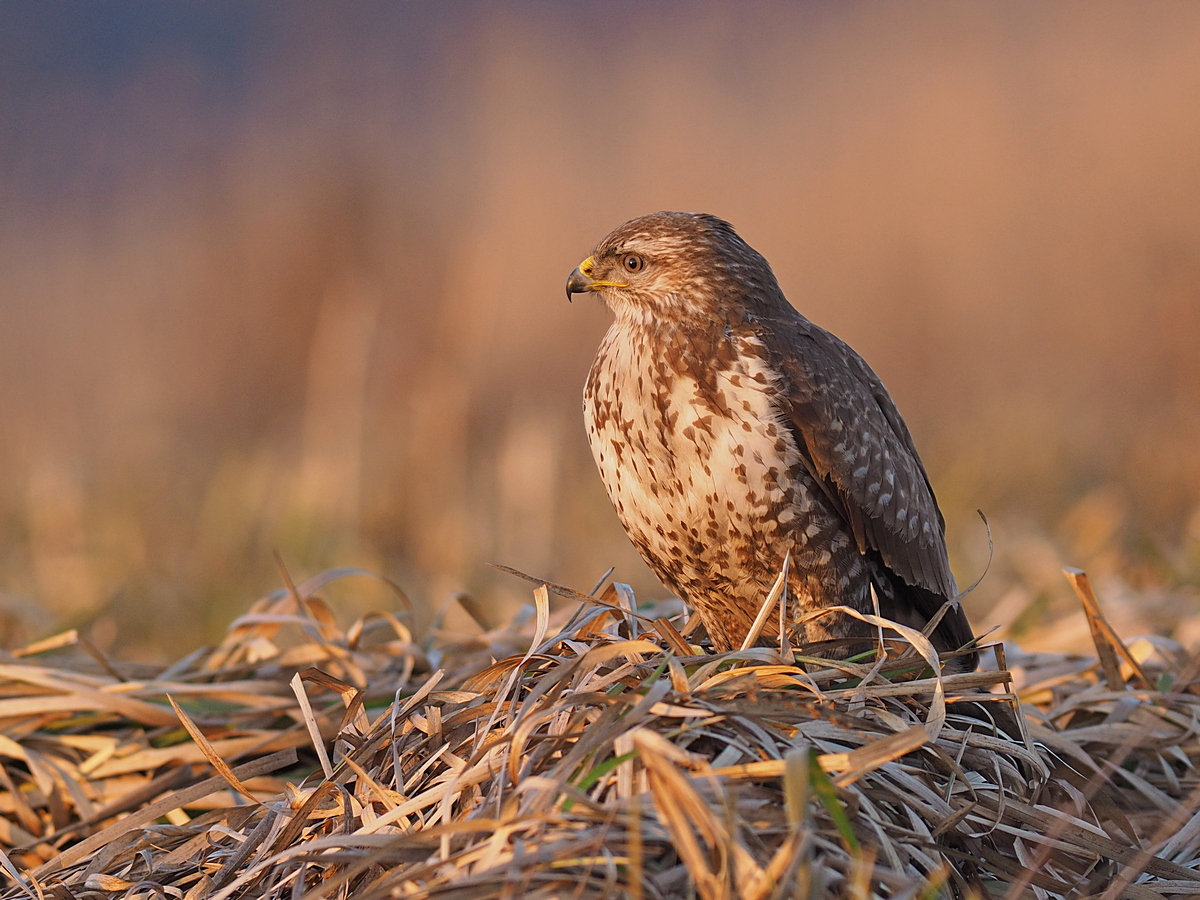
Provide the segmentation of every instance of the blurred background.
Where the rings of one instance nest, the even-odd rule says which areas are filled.
[[[1120,630],[1200,638],[1200,4],[696,2],[29,3],[3,0],[0,33],[0,639],[6,647],[74,625],[107,651],[145,660],[169,660],[215,637],[260,594],[281,585],[274,550],[297,579],[335,565],[356,565],[394,578],[417,603],[417,633],[444,607],[451,627],[476,628],[450,598],[464,590],[498,623],[529,599],[528,585],[486,566],[494,561],[587,590],[610,565],[647,601],[666,595],[627,543],[592,465],[579,412],[583,379],[610,316],[599,302],[564,302],[564,278],[607,231],[634,215],[665,208],[716,212],[770,259],[792,303],[856,347],[882,376],[914,432],[944,509],[959,583],[970,584],[988,563],[987,513],[996,544],[989,574],[967,602],[975,623],[1034,647],[1086,647],[1087,634],[1060,567],[1086,566]],[[395,599],[365,580],[332,599],[350,615]]]

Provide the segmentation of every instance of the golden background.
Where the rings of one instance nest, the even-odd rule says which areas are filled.
[[[527,585],[486,566],[496,561],[586,590],[610,565],[648,601],[665,593],[635,556],[605,498],[586,446],[579,409],[582,382],[609,315],[597,301],[565,303],[563,280],[602,235],[629,217],[662,208],[710,211],[730,220],[772,263],[792,303],[855,346],[882,376],[912,428],[947,516],[953,563],[964,586],[985,568],[989,547],[976,508],[986,512],[996,540],[991,571],[967,603],[976,624],[1035,646],[1083,646],[1087,630],[1070,603],[1061,565],[1087,566],[1120,629],[1172,631],[1187,644],[1200,634],[1200,4],[737,3],[39,4],[4,2],[0,57],[0,638],[8,646],[73,625],[122,655],[165,660],[214,637],[258,595],[281,584],[273,550],[297,579],[333,565],[357,565],[395,578],[418,603],[418,633],[443,606],[449,628],[474,628],[450,598],[466,590],[499,622],[528,598]],[[329,592],[347,614],[394,600],[369,580]]]

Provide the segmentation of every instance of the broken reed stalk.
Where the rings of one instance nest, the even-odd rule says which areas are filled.
[[[0,842],[11,860],[5,897],[168,896],[182,900],[289,898],[677,897],[874,896],[1085,894],[1160,896],[1200,894],[1199,745],[1193,727],[1200,709],[1200,662],[1180,652],[1151,654],[1147,643],[1126,646],[1107,624],[1083,573],[1069,572],[1089,616],[1101,661],[990,649],[994,665],[979,672],[923,679],[905,640],[888,640],[888,656],[872,665],[796,661],[767,646],[714,655],[687,641],[692,629],[638,608],[628,587],[613,585],[598,599],[554,585],[539,586],[536,620],[471,637],[438,633],[420,645],[391,615],[367,617],[343,632],[314,592],[331,580],[323,575],[266,598],[234,624],[222,645],[154,674],[80,656],[55,666],[34,657],[79,645],[70,638],[29,648],[0,672]],[[551,592],[572,602],[552,613]]]

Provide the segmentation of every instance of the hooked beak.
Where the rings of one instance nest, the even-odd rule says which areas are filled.
[[[595,281],[583,273],[581,267],[576,267],[569,277],[566,283],[566,292],[568,301],[571,302],[573,294],[588,292],[595,289]]]
[[[593,279],[591,275],[594,269],[595,261],[594,257],[588,257],[572,272],[567,281],[566,286],[567,300],[571,301],[573,294],[597,291],[607,287],[625,288],[629,286],[627,283]]]

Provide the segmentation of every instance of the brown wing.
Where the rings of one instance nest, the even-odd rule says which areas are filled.
[[[781,412],[791,426],[807,467],[853,532],[861,553],[877,552],[885,565],[905,582],[948,599],[956,597],[957,588],[947,560],[943,520],[926,473],[907,428],[881,381],[858,354],[836,337],[795,313],[758,320],[755,331],[767,350],[770,366],[781,374]]]

